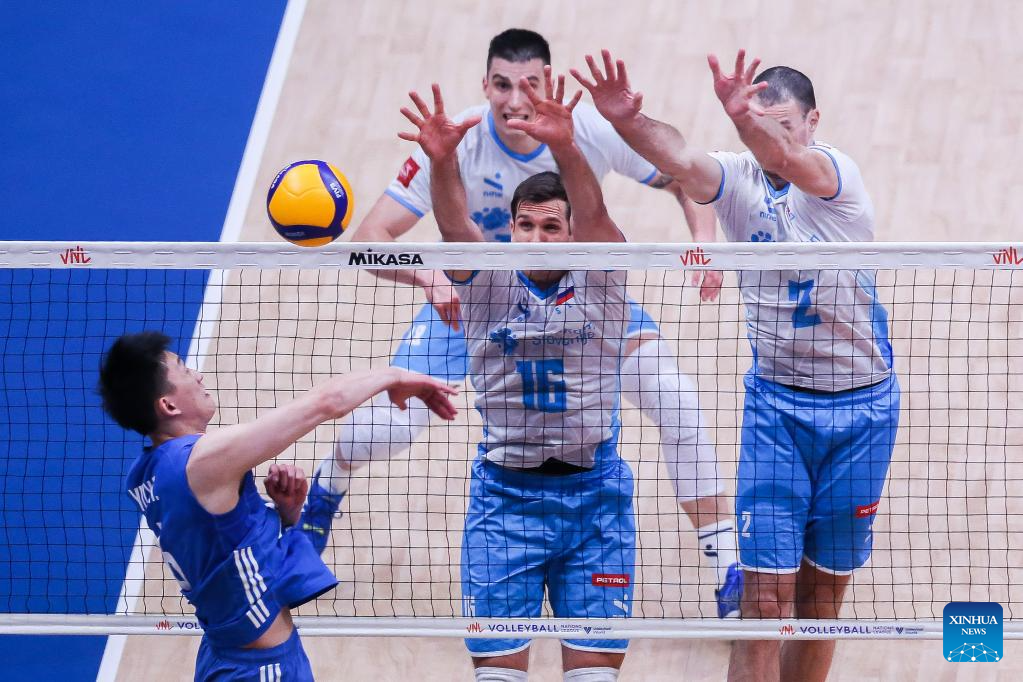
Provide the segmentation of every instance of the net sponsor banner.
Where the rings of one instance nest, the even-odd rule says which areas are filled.
[[[299,616],[294,620],[303,636],[430,636],[483,639],[517,637],[557,639],[629,639],[646,638],[669,639],[804,639],[808,640],[853,639],[943,639],[943,620],[778,620],[708,621],[689,619],[575,619],[539,618],[535,619],[334,617]],[[204,631],[192,616],[162,616],[0,615],[0,634],[95,634],[99,632],[115,634],[200,635]],[[1007,621],[1004,626],[1004,639],[1023,639],[1023,623]]]
[[[0,242],[0,268],[221,269],[225,268],[304,269],[413,269],[489,270],[543,268],[574,270],[593,269],[634,270],[721,270],[863,269],[886,268],[911,269],[950,268],[991,269],[1023,269],[1023,244],[967,242],[895,243],[714,243],[710,244],[596,243],[535,244],[453,243],[336,243],[320,248],[307,248],[281,243],[132,242]]]

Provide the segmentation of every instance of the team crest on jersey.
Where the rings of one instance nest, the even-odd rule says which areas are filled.
[[[492,207],[490,208],[484,208],[480,211],[473,212],[470,216],[473,221],[485,232],[490,232],[509,228],[511,220],[511,213],[507,209],[500,207]]]
[[[514,352],[518,345],[518,341],[510,328],[506,327],[491,332],[489,338],[490,342],[501,346],[502,353],[506,356]]]
[[[412,157],[409,157],[402,166],[397,177],[398,182],[406,188],[408,188],[411,182],[420,169],[420,167]]]

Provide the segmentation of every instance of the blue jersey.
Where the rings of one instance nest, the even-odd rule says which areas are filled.
[[[255,640],[268,629],[282,608],[296,607],[335,587],[337,581],[304,534],[293,530],[282,531],[279,515],[268,507],[257,490],[251,471],[240,482],[239,500],[234,509],[224,514],[210,514],[198,503],[186,478],[186,465],[199,435],[190,435],[171,440],[147,450],[133,463],[127,478],[128,493],[144,515],[151,530],[156,534],[165,560],[180,585],[183,594],[193,606],[210,642],[219,647],[240,647]]]

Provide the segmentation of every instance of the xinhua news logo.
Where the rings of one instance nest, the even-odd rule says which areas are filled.
[[[952,662],[999,662],[1003,654],[1003,628],[1002,621],[1003,613],[1001,604],[989,602],[950,602],[943,610],[943,639],[945,660]]]

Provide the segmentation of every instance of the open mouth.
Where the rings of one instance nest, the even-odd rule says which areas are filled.
[[[528,121],[530,117],[526,114],[504,114],[502,118],[506,121],[511,120],[519,120]]]

